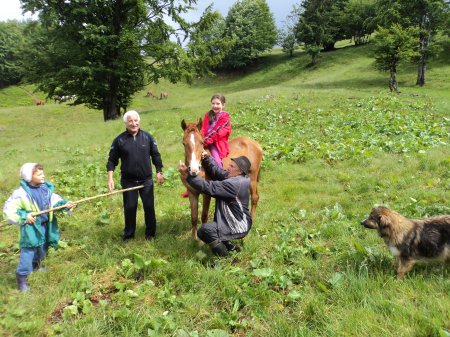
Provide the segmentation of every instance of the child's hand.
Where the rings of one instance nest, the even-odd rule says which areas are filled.
[[[71,209],[75,207],[76,205],[74,202],[70,201],[68,202],[64,205],[65,207],[66,208],[70,210]]]
[[[26,220],[26,223],[33,224],[34,224],[36,220],[31,214],[32,213],[28,213]]]

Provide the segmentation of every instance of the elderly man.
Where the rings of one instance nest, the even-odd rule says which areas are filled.
[[[159,151],[155,139],[151,134],[140,129],[140,116],[136,111],[132,110],[125,113],[123,117],[126,130],[114,139],[110,149],[108,161],[106,165],[108,173],[108,187],[109,191],[113,191],[115,186],[113,176],[114,169],[118,164],[120,158],[121,162],[121,182],[122,188],[129,188],[141,185],[145,186],[138,190],[134,190],[123,193],[123,198],[125,225],[122,243],[134,238],[136,227],[136,216],[138,200],[138,194],[140,195],[144,209],[146,230],[145,231],[145,239],[150,240],[156,236],[156,219],[154,205],[154,186],[152,176],[152,161],[156,169],[156,177],[159,184],[163,183],[164,180],[162,172],[163,165]]]
[[[242,238],[246,236],[251,228],[252,222],[248,207],[249,201],[249,196],[250,180],[247,175],[249,171],[251,164],[249,160],[246,156],[241,156],[236,158],[232,158],[230,163],[226,169],[220,168],[212,157],[204,153],[203,156],[203,164],[206,173],[212,180],[206,180],[198,176],[189,175],[186,165],[180,161],[179,166],[180,173],[186,178],[189,185],[202,193],[208,194],[216,199],[214,221],[203,224],[197,233],[198,237],[203,241],[208,244],[215,254],[221,256],[227,256],[229,251],[240,249],[229,240]]]

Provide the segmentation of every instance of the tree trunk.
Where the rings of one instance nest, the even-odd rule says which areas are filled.
[[[425,62],[421,60],[419,63],[418,68],[418,74],[416,84],[417,85],[423,86],[425,83],[426,64],[426,62]]]
[[[425,83],[426,61],[426,54],[425,56],[426,50],[427,45],[426,47],[427,42],[423,34],[421,34],[420,39],[420,47],[419,51],[420,53],[420,58],[418,66],[418,73],[417,77],[416,84],[417,85],[423,86]]]
[[[103,106],[103,110],[104,120],[105,121],[116,119],[120,117],[120,106],[117,105],[117,97],[113,96],[109,96],[104,98]]]
[[[389,86],[390,92],[396,91],[394,92],[398,93],[398,83],[396,79],[396,66],[392,66],[390,70],[390,77]]]

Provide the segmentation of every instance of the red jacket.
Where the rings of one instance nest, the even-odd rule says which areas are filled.
[[[204,115],[202,127],[201,132],[205,139],[204,143],[204,147],[207,147],[212,144],[215,144],[218,150],[220,157],[223,158],[227,156],[229,152],[228,140],[232,130],[231,125],[229,114],[228,112],[222,112],[219,117],[214,126],[213,130],[208,134],[209,123],[208,112]]]

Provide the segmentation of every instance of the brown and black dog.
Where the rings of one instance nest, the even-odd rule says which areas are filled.
[[[382,206],[373,208],[368,218],[360,222],[364,227],[377,230],[380,236],[385,242],[396,259],[395,266],[398,278],[402,279],[407,272],[411,270],[414,265],[416,260],[421,259],[427,260],[434,259],[450,260],[450,215],[437,216],[425,219],[409,219],[396,212]]]

